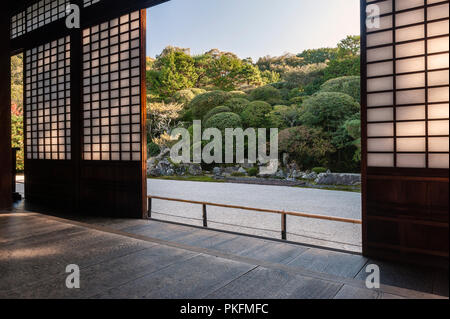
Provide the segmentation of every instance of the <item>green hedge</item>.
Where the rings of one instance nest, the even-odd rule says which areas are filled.
[[[205,123],[205,128],[216,128],[224,132],[226,128],[237,128],[242,127],[242,123],[241,119],[237,114],[230,112],[223,112],[225,113],[220,113],[215,115],[208,119]]]
[[[182,104],[186,106],[191,101],[198,95],[201,94],[206,93],[206,90],[202,89],[194,88],[190,88],[188,89],[184,89],[177,92],[171,97],[169,102],[173,102]]]
[[[241,115],[243,122],[246,127],[259,128],[270,128],[271,124],[270,117],[270,113],[272,110],[272,106],[266,102],[262,101],[254,101],[249,104],[244,110]]]
[[[159,155],[160,153],[160,147],[156,144],[152,142],[150,142],[147,147],[148,151],[148,155],[149,157],[153,157]]]
[[[258,172],[259,172],[258,168],[254,167],[250,168],[249,168],[247,172],[249,176],[257,176]]]
[[[226,101],[228,101],[230,97],[227,92],[216,90],[218,91],[213,91],[198,95],[189,103],[188,108],[192,111],[192,115],[194,119],[203,119],[206,114],[211,110],[217,106],[224,105]]]
[[[331,134],[335,133],[342,124],[356,113],[358,113],[360,108],[359,104],[350,96],[344,93],[330,92],[319,92],[304,101],[299,119],[305,125],[313,127],[318,127],[322,129],[327,133]]]
[[[247,106],[250,104],[250,101],[244,98],[232,98],[226,102],[225,105],[225,106],[229,107],[232,111],[233,112],[240,115],[245,108]]]
[[[205,122],[210,118],[215,115],[220,113],[231,112],[233,111],[228,107],[226,106],[217,106],[207,113],[203,119],[204,123]]]
[[[275,103],[275,101],[281,101],[282,99],[282,95],[280,91],[274,87],[270,85],[265,86],[261,87],[255,89],[250,92],[250,96],[253,101],[263,101]]]

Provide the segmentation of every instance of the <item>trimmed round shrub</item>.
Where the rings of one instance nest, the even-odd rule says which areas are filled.
[[[236,177],[242,177],[246,176],[246,174],[242,172],[235,172],[231,173],[231,176]]]
[[[232,98],[226,102],[225,105],[231,109],[231,111],[237,114],[241,114],[242,112],[245,108],[247,106],[250,104],[250,101],[244,98]]]
[[[205,123],[205,128],[216,128],[224,132],[226,128],[237,128],[242,127],[242,123],[241,119],[237,114],[230,112],[226,112],[224,113],[220,113],[215,115],[208,119]]]
[[[191,89],[182,89],[184,90],[177,91],[173,96],[171,99],[172,102],[178,103],[186,105],[188,103],[196,96],[192,91]]]
[[[289,102],[291,105],[294,104],[298,106],[302,105],[303,101],[304,101],[304,97],[300,96],[296,96],[298,97],[291,98],[289,101]]]
[[[272,106],[277,105],[285,105],[289,103],[288,101],[280,99],[274,98],[271,98],[264,102],[266,102],[272,105]]]
[[[266,102],[262,101],[255,101],[250,103],[244,110],[241,115],[243,122],[246,127],[261,128],[269,128],[271,124],[270,117],[270,113],[272,110],[272,106]]]
[[[356,100],[354,101],[360,102],[360,76],[345,76],[343,77],[331,79],[324,83],[321,87],[321,92],[337,92],[344,93],[350,96]]]
[[[159,155],[160,153],[160,147],[156,144],[152,142],[150,142],[147,147],[148,149],[148,153],[149,157],[153,157]]]
[[[193,121],[192,110],[186,108],[181,111],[181,113],[179,119],[182,122],[191,122]]]
[[[271,127],[275,128],[284,129],[284,128],[292,126],[287,124],[286,120],[291,118],[292,117],[298,117],[298,111],[296,115],[294,111],[298,109],[295,106],[277,105],[273,107],[273,109],[269,114],[269,115],[271,126]]]
[[[255,89],[250,92],[250,96],[252,100],[257,101],[265,101],[267,102],[272,101],[272,102],[276,101],[280,101],[282,100],[282,96],[279,90],[270,85],[265,86],[261,87]]]
[[[226,106],[217,106],[207,113],[203,119],[204,123],[205,122],[210,118],[215,115],[220,113],[231,112],[233,111],[228,107]]]
[[[312,127],[318,127],[324,130],[325,132],[330,134],[336,132],[341,125],[348,119],[352,117],[354,114],[359,112],[360,106],[352,97],[344,93],[328,92],[319,92],[308,98],[304,101],[299,119],[305,125]]]
[[[218,106],[223,105],[229,98],[229,94],[226,92],[217,90],[198,95],[189,103],[188,108],[192,109],[192,114],[194,119],[202,119],[209,111]]]
[[[248,95],[244,92],[242,91],[230,91],[229,94],[230,98],[241,98],[248,99]]]
[[[190,89],[193,94],[197,96],[197,95],[202,94],[208,92],[204,89],[198,88],[190,88],[189,91]]]
[[[254,167],[250,167],[252,168],[249,168],[247,172],[249,176],[257,176],[258,172],[258,168]]]

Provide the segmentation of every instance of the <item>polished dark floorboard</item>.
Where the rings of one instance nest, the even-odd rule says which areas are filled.
[[[368,260],[360,255],[262,239],[148,220],[116,220],[104,218],[63,218],[16,209],[12,212],[0,212],[0,298],[282,298],[286,299],[318,298],[434,298],[438,295],[448,296],[448,271],[409,267],[377,261]],[[369,263],[379,264],[381,271],[381,288],[373,290],[365,288],[365,266]],[[77,264],[80,268],[81,289],[68,289],[65,283],[67,275],[65,269],[68,264]]]

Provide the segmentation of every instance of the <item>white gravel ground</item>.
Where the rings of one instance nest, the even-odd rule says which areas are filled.
[[[359,193],[290,187],[223,183],[188,182],[150,179],[148,183],[148,194],[158,196],[243,206],[303,212],[307,213],[356,219],[361,219],[361,197]],[[287,220],[288,240],[299,242],[355,251],[361,251],[361,225],[358,225],[288,216]],[[280,238],[280,215],[215,207],[208,207],[208,227],[271,237]],[[202,209],[200,205],[154,200],[152,207],[153,213],[152,217],[163,220],[173,221],[196,225],[202,225]]]
[[[290,187],[223,183],[190,182],[148,179],[148,194],[158,196],[226,204],[300,212],[357,219],[361,219],[361,197],[359,193]],[[297,242],[361,252],[361,225],[358,225],[288,216],[287,220],[288,240]],[[281,238],[280,230],[281,220],[279,215],[242,210],[214,207],[207,207],[208,221],[208,226],[213,228],[269,237],[274,238]],[[154,200],[152,206],[153,218],[202,226],[202,209],[200,205]],[[23,184],[17,183],[17,191],[23,192]]]

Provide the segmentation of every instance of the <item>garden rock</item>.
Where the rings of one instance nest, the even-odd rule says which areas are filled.
[[[280,169],[280,171],[279,169],[275,175],[277,178],[286,178],[286,175],[284,171]]]
[[[359,174],[341,173],[322,173],[318,175],[319,176],[315,179],[315,183],[322,185],[347,185],[345,186],[358,185],[361,181],[361,175]]]
[[[313,180],[317,179],[318,176],[317,173],[313,172],[309,173],[307,173],[303,174],[302,178],[304,179]]]
[[[219,167],[214,167],[213,172],[214,175],[216,176],[220,176],[222,173],[222,169]]]
[[[187,171],[188,171],[189,174],[193,176],[198,176],[202,175],[203,172],[200,164],[190,164]]]
[[[238,170],[238,173],[245,174],[247,174],[247,171],[242,167],[241,166]]]

